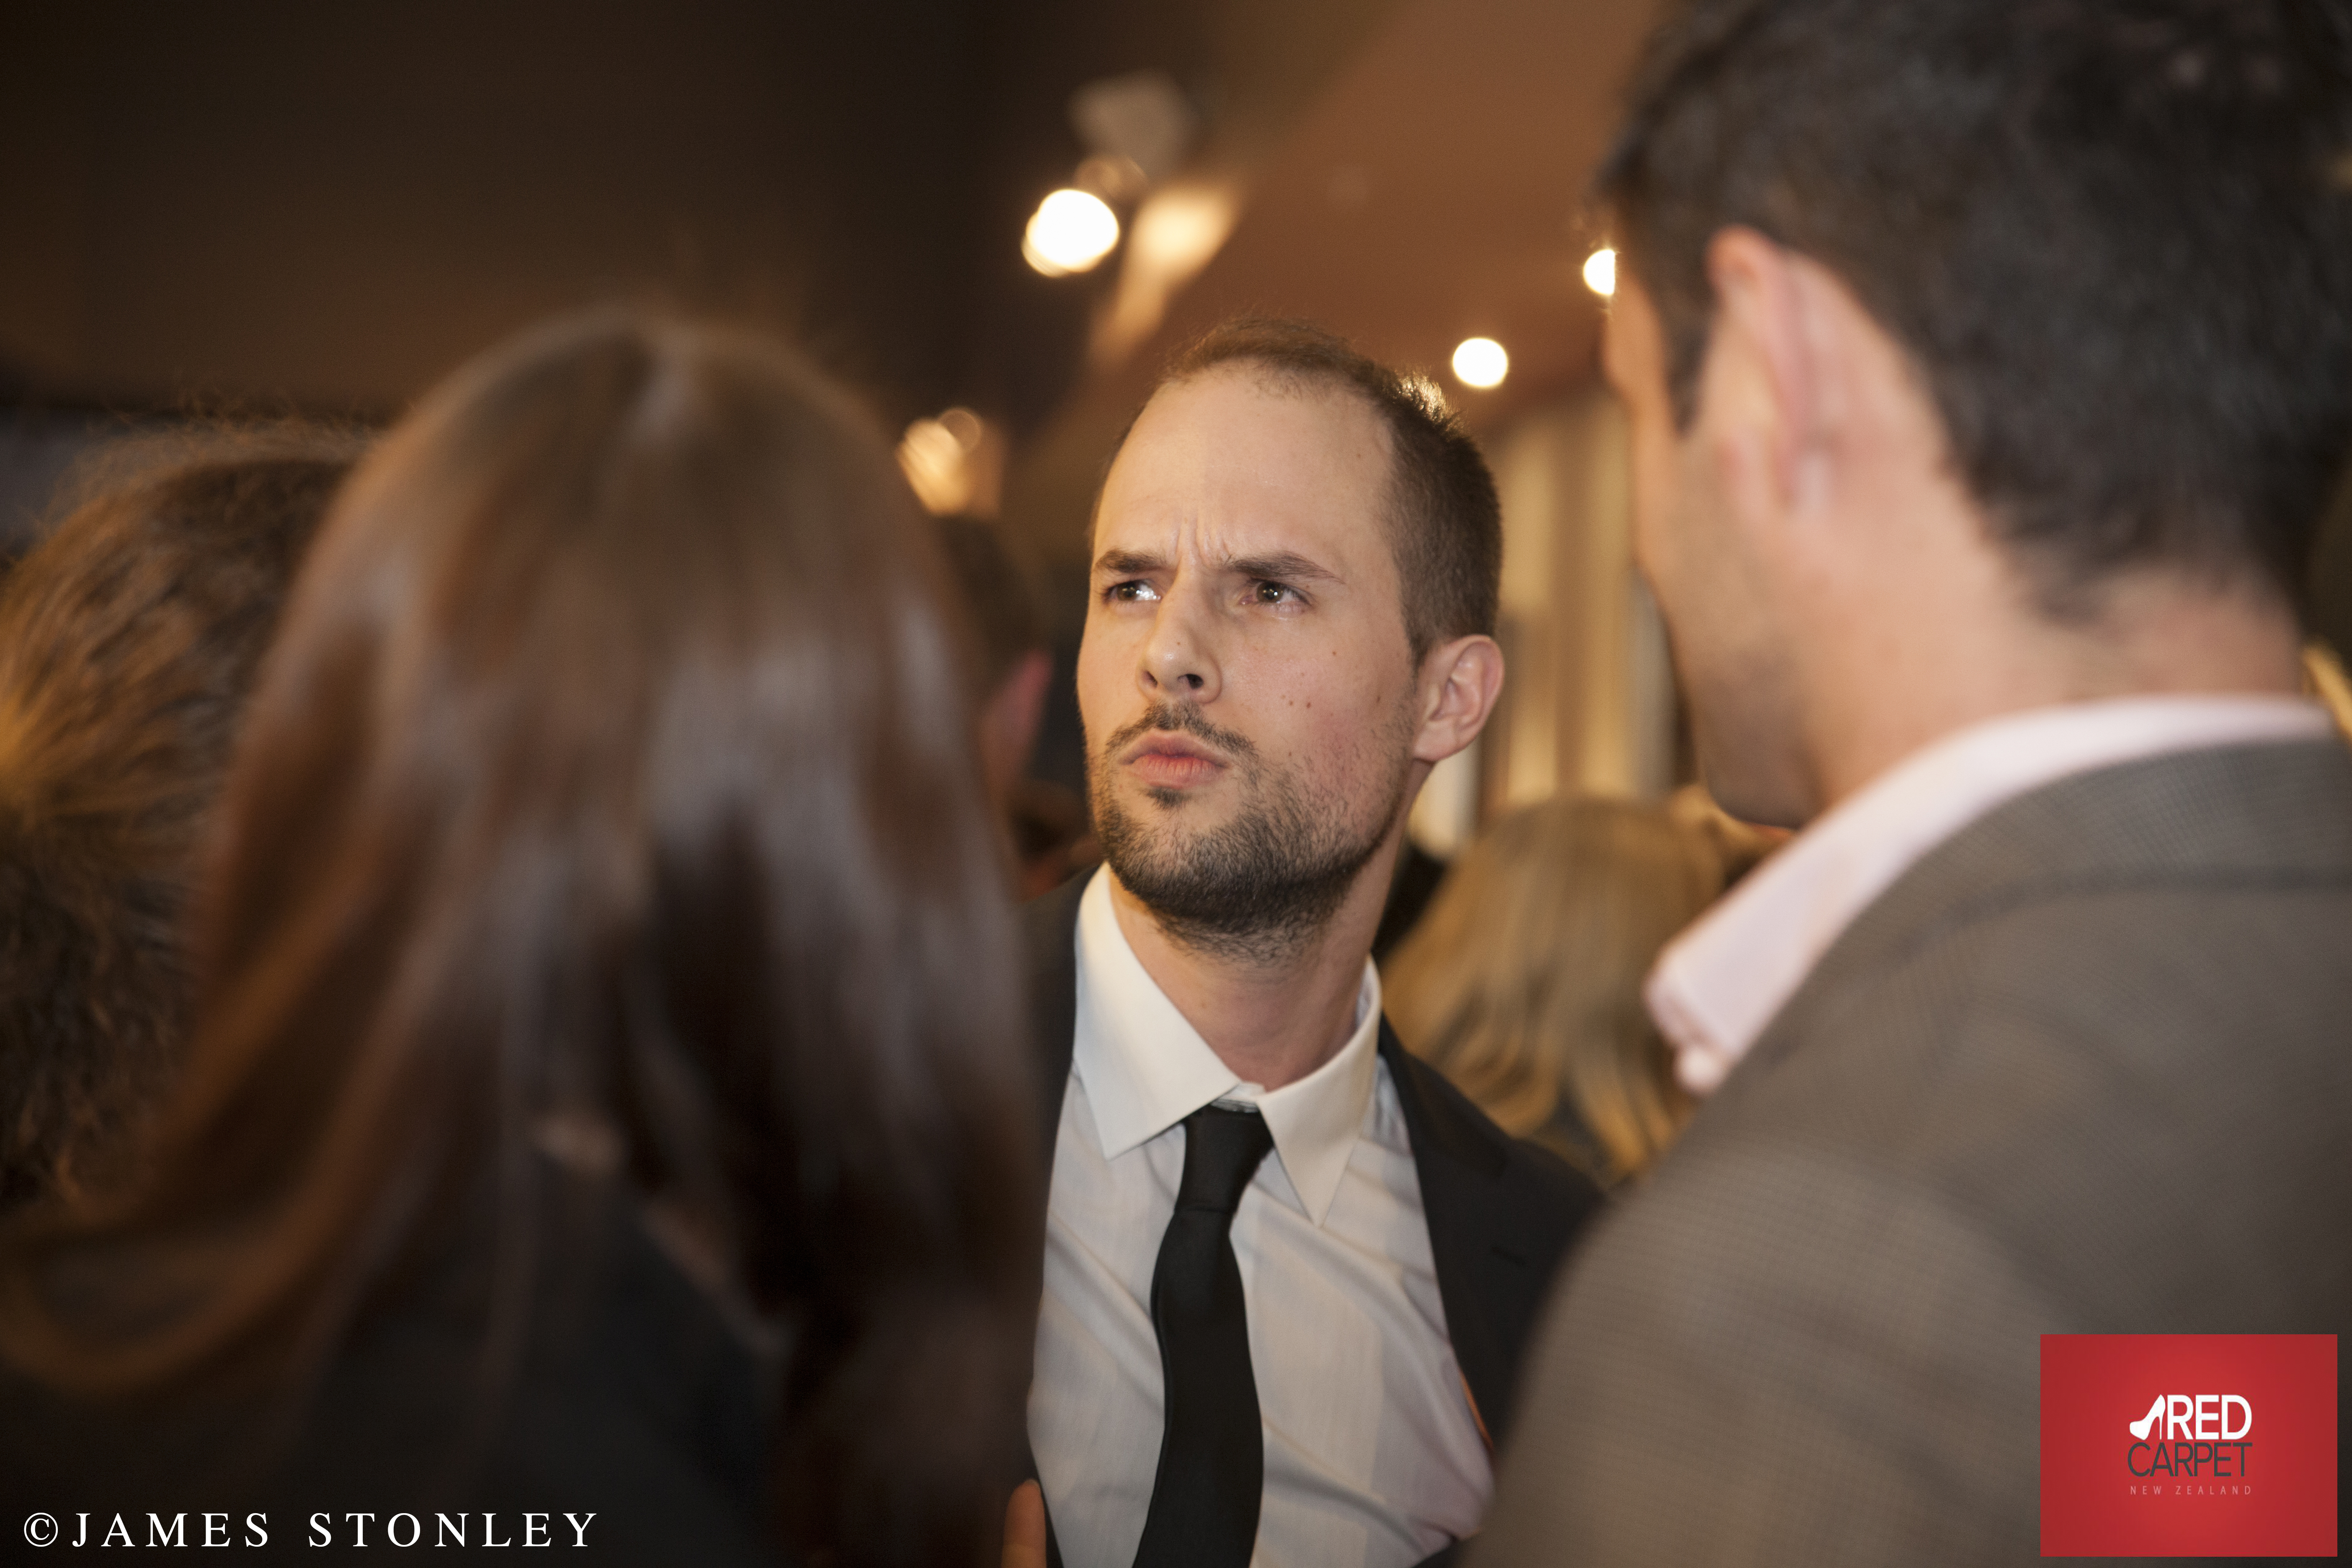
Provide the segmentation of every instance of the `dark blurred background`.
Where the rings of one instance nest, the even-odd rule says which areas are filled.
[[[1510,704],[1482,749],[1436,785],[1417,830],[1442,851],[1484,810],[1572,788],[1654,796],[1681,772],[1664,646],[1627,558],[1622,431],[1595,373],[1601,300],[1581,274],[1600,238],[1580,199],[1652,0],[1173,0],[1144,6],[1059,0],[863,0],[855,5],[713,0],[101,3],[0,9],[0,556],[37,531],[59,474],[94,442],[192,412],[320,414],[381,423],[462,359],[535,318],[604,299],[654,301],[756,321],[799,339],[918,448],[927,438],[955,471],[940,507],[996,517],[1040,589],[1066,674],[1083,605],[1081,526],[1103,452],[1171,345],[1241,308],[1320,318],[1382,357],[1427,367],[1489,446],[1508,510]],[[1024,228],[1047,192],[1076,184],[1105,195],[1125,224],[1120,245],[1093,268],[1049,278],[1024,259]],[[2352,635],[2352,538],[2325,552],[2323,624]],[[1508,375],[1481,389],[1447,368],[1456,344],[1476,336],[1506,346]],[[1038,767],[1075,777],[1075,714],[1061,701]]]
[[[526,321],[585,301],[625,295],[750,318],[797,335],[896,423],[962,403],[1032,434],[1066,396],[1084,364],[1089,310],[1111,275],[1047,280],[1022,262],[1021,226],[1042,195],[1066,182],[1085,151],[1071,124],[1071,94],[1087,82],[1143,69],[1165,74],[1200,115],[1187,165],[1240,173],[1262,160],[1322,85],[1393,7],[1378,0],[1103,5],[1064,1],[865,0],[859,5],[598,0],[318,5],[239,3],[11,5],[0,40],[0,383],[14,398],[138,408],[205,397],[385,415],[465,356]]]

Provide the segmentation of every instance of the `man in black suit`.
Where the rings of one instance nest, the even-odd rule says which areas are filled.
[[[1103,870],[1031,905],[1034,994],[1055,1145],[1030,1436],[1060,1558],[1076,1568],[1243,1568],[1249,1562],[1404,1568],[1448,1551],[1482,1521],[1522,1346],[1550,1271],[1598,1194],[1561,1163],[1504,1134],[1386,1029],[1369,954],[1414,796],[1433,764],[1475,741],[1504,676],[1494,632],[1501,555],[1499,510],[1486,464],[1432,388],[1384,370],[1315,327],[1244,321],[1215,331],[1178,361],[1132,426],[1107,474],[1095,521],[1092,603],[1077,671]]]

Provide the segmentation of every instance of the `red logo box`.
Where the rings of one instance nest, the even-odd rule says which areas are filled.
[[[2041,1550],[2044,1556],[2334,1556],[2337,1550],[2337,1340],[2336,1335],[2053,1335],[2041,1341]]]

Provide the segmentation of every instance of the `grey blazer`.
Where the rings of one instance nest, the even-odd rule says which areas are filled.
[[[2352,1316],[2352,752],[2317,742],[2205,751],[2123,765],[2059,782],[2000,808],[1927,855],[1846,931],[1642,1191],[1597,1224],[1548,1310],[1475,1565],[2032,1563],[2038,1554],[2038,1336],[2044,1332],[2342,1332]]]

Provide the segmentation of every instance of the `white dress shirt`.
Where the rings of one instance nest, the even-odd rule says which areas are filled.
[[[1923,856],[1995,807],[2067,775],[2170,752],[2231,745],[2325,738],[2334,732],[2328,713],[2315,702],[2284,696],[2128,697],[2043,708],[1995,718],[1960,730],[1917,751],[1835,806],[1782,848],[1663,952],[1646,985],[1648,1008],[1677,1056],[1677,1076],[1696,1094],[1710,1092],[1742,1058],[1839,936],[1864,909]]]
[[[1393,1083],[1377,1053],[1381,986],[1368,961],[1351,1036],[1337,1055],[1306,1079],[1267,1092],[1229,1070],[1142,968],[1117,923],[1107,871],[1098,871],[1083,896],[1076,934],[1076,1016],[1072,1070],[1058,1128],[1049,1201],[1044,1290],[1028,1415],[1032,1444],[1058,1542],[1068,1568],[1129,1568],[1139,1542],[1157,1469],[1163,1424],[1161,1365],[1150,1308],[1151,1279],[1183,1167],[1183,1117],[1216,1100],[1256,1106],[1275,1145],[1242,1198],[1230,1235],[1245,1296],[1265,1456],[1265,1489],[1253,1563],[1267,1568],[1404,1568],[1478,1527],[1491,1492],[1491,1464],[1448,1339],[1411,1145]]]

